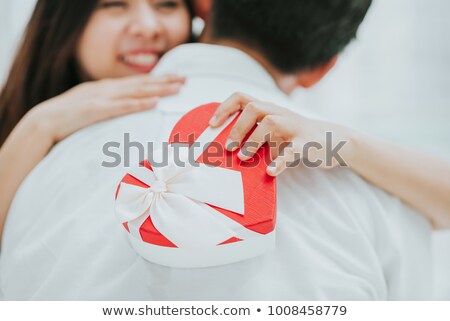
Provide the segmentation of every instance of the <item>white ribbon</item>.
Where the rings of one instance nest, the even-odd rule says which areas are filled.
[[[233,237],[238,237],[242,238],[260,236],[260,234],[249,230],[206,204],[229,210],[244,215],[244,197],[242,177],[239,171],[217,167],[212,167],[199,163],[192,164],[188,161],[189,147],[178,145],[170,145],[168,152],[167,167],[152,166],[153,171],[143,167],[134,168],[127,173],[151,187],[145,188],[125,183],[121,183],[119,192],[116,201],[116,213],[121,222],[128,222],[130,233],[140,238],[139,228],[149,215],[157,230],[179,248],[203,248],[215,246]],[[197,141],[203,150],[234,119],[230,119],[220,130],[207,128]],[[162,150],[156,150],[153,155],[153,162],[161,163],[164,157]],[[176,147],[179,152],[178,163],[174,160]],[[199,155],[194,153],[196,159]]]

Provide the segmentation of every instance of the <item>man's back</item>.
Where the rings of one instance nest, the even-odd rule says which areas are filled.
[[[275,251],[247,261],[207,269],[173,269],[149,263],[137,255],[128,243],[125,233],[114,215],[114,191],[124,172],[124,133],[129,133],[130,140],[145,144],[153,141],[156,146],[167,138],[175,122],[188,110],[204,103],[222,101],[235,91],[242,91],[259,98],[292,108],[290,101],[277,87],[267,72],[250,57],[235,49],[197,44],[183,45],[165,56],[156,70],[155,74],[180,73],[189,77],[186,86],[179,95],[163,99],[156,110],[125,117],[82,130],[60,143],[24,182],[12,206],[5,229],[0,269],[1,290],[6,299],[147,299],[228,300],[253,299],[269,300],[360,299],[410,299],[431,298],[429,228],[427,222],[397,200],[368,184],[347,169],[325,171],[300,167],[289,170],[278,178],[277,246]],[[122,164],[115,168],[105,168],[100,165],[109,158],[103,154],[103,145],[112,141],[121,143]],[[130,165],[138,163],[137,148],[133,146]]]

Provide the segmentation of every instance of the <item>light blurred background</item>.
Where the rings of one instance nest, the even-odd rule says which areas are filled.
[[[390,140],[450,159],[450,80],[450,41],[448,37],[450,30],[450,0],[375,0],[367,17],[361,28],[357,38],[342,55],[335,69],[316,87],[307,91],[299,90],[294,95],[294,99],[302,106],[332,120]],[[3,83],[16,45],[36,0],[0,0],[0,78]]]

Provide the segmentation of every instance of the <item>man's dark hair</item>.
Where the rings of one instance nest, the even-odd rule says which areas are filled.
[[[356,35],[357,30],[371,4],[371,0],[213,0],[211,27],[211,35],[216,40],[227,40],[236,41],[252,48],[261,53],[271,64],[282,72],[291,73],[315,67],[325,63],[345,48],[345,47]]]

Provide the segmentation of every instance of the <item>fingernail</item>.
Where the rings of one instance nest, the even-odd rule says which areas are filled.
[[[239,159],[244,160],[245,160],[248,158],[243,154],[242,149],[241,149],[238,154],[239,155],[237,155]]]
[[[276,172],[276,165],[274,162],[272,163],[268,166],[266,170],[267,174],[271,176],[275,176]]]
[[[216,126],[218,121],[218,120],[217,116],[214,115],[210,120],[209,122],[210,126]]]
[[[233,152],[238,148],[238,144],[232,140],[230,139],[228,139],[226,143],[226,149],[231,152]]]
[[[277,163],[275,162],[271,162],[273,163],[270,163],[266,170],[267,174],[272,175],[270,176],[275,176],[277,172]]]

